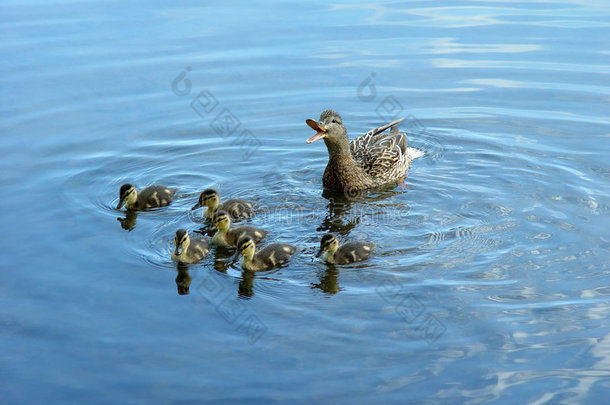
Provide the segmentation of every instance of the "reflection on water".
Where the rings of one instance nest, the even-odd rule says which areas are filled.
[[[188,295],[192,279],[188,271],[188,265],[178,262],[177,265],[177,275],[175,280],[177,288],[178,295]]]
[[[319,289],[326,293],[331,294],[335,294],[342,290],[341,289],[338,284],[339,278],[339,270],[332,264],[326,264],[327,268],[325,271],[318,270],[319,283],[311,283],[311,288]]]
[[[243,270],[241,276],[238,286],[238,294],[240,297],[247,298],[254,296],[253,287],[253,283],[255,276],[255,272],[246,270]]]
[[[333,192],[326,189],[322,196],[328,200],[327,209],[327,213],[319,227],[316,230],[320,232],[328,232],[337,233],[343,235],[348,235],[351,230],[359,224],[359,217],[351,215],[347,216],[346,214],[350,212],[351,202],[346,196],[340,193]]]
[[[132,231],[135,228],[137,219],[137,211],[131,210],[127,210],[125,213],[125,218],[117,217],[117,221],[119,221],[122,228],[128,231]]]
[[[321,196],[328,201],[326,207],[327,213],[322,222],[316,229],[320,233],[335,233],[345,236],[349,235],[351,231],[359,225],[363,217],[370,217],[365,220],[374,222],[398,220],[407,215],[409,209],[406,204],[385,201],[401,195],[405,192],[403,191],[394,189],[393,185],[388,185],[386,190],[372,190],[359,192],[355,197],[347,194],[324,189]]]
[[[227,247],[218,246],[214,246],[213,252],[210,252],[213,254],[214,258],[213,266],[216,271],[223,273],[227,273],[228,268],[235,267],[239,262],[239,258],[236,249]]]

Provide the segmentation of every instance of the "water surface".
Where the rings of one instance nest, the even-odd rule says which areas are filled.
[[[0,108],[3,200],[0,392],[7,403],[71,402],[132,403],[151,397],[163,402],[272,402],[515,403],[601,403],[609,388],[609,195],[609,7],[605,2],[551,1],[516,3],[498,1],[271,4],[182,3],[90,1],[58,2],[10,1],[1,6]],[[403,185],[347,198],[322,192],[321,177],[328,156],[322,143],[305,144],[312,131],[303,123],[327,108],[339,110],[352,137],[400,116],[410,145],[425,152],[413,165]],[[301,249],[288,267],[255,275],[243,274],[232,251],[214,249],[200,264],[179,268],[170,259],[173,235],[180,226],[197,232],[206,226],[199,211],[189,211],[201,189],[214,186],[224,197],[246,197],[255,202],[259,214],[249,223],[271,231],[267,241],[291,242]],[[157,183],[180,188],[171,207],[128,216],[115,210],[120,185],[128,181],[140,187]],[[322,233],[335,231],[342,240],[368,240],[379,246],[369,262],[332,267],[313,257]]]

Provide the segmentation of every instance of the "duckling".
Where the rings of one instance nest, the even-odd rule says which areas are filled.
[[[175,246],[175,250],[173,251],[171,256],[173,260],[190,264],[195,263],[199,261],[208,254],[209,250],[208,242],[202,238],[197,238],[191,239],[187,231],[181,228],[176,232],[174,242]]]
[[[399,132],[397,125],[405,119],[403,118],[373,129],[350,142],[341,117],[338,113],[332,110],[326,110],[321,114],[318,122],[312,119],[305,120],[307,124],[317,132],[305,142],[311,143],[323,138],[328,150],[329,160],[323,175],[323,186],[334,191],[345,192],[351,192],[378,187],[388,183],[402,180],[406,171],[410,166],[412,158],[417,156],[419,151],[412,148],[407,148],[407,135]],[[390,127],[389,134],[382,133]]]
[[[166,206],[170,204],[177,189],[158,185],[152,185],[143,189],[138,192],[134,186],[128,183],[121,185],[119,195],[120,199],[116,208],[120,209],[124,204],[128,210],[145,210],[150,208],[154,208]]]
[[[253,207],[251,203],[243,199],[233,198],[220,203],[220,198],[218,193],[212,189],[206,189],[200,194],[198,203],[193,206],[192,211],[203,206],[208,207],[203,216],[207,218],[213,219],[215,212],[220,209],[230,214],[233,220],[248,218],[252,217],[253,213]]]
[[[283,243],[275,243],[267,246],[255,253],[255,244],[252,238],[248,236],[243,236],[238,241],[237,245],[238,249],[242,255],[241,265],[244,270],[257,271],[268,270],[281,265],[289,261],[292,255],[296,252],[297,248],[291,245]]]
[[[318,258],[321,254],[324,261],[333,264],[346,264],[364,260],[368,258],[375,245],[372,243],[355,241],[346,243],[340,246],[337,238],[333,233],[328,233],[322,236],[320,244],[320,249],[316,255]]]
[[[246,235],[252,238],[253,242],[257,243],[268,234],[268,232],[251,226],[240,226],[231,228],[231,221],[230,216],[225,211],[217,210],[214,219],[214,223],[217,229],[217,230],[210,242],[219,246],[228,247],[237,247],[237,242],[239,238]]]

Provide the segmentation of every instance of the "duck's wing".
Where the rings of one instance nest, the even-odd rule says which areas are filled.
[[[354,141],[364,138],[362,144],[355,146],[352,150],[353,157],[360,166],[372,177],[377,178],[391,177],[406,169],[407,143],[407,137],[405,133],[400,133],[396,124],[403,120],[399,120],[375,129],[362,136]],[[388,134],[382,132],[389,127],[392,127]]]
[[[374,145],[384,138],[388,136],[393,134],[398,133],[398,129],[397,125],[405,119],[403,118],[396,120],[382,126],[377,127],[356,138],[350,142],[350,150],[353,156],[356,157],[363,151],[367,149],[372,145]],[[390,133],[386,134],[382,133],[389,128],[391,128]]]

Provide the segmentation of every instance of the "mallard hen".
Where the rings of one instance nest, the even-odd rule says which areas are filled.
[[[405,119],[403,118],[373,129],[350,142],[341,117],[338,113],[332,110],[325,110],[320,116],[318,121],[311,119],[305,121],[317,133],[307,140],[308,144],[323,138],[328,150],[329,160],[323,175],[323,186],[332,190],[344,192],[350,192],[378,187],[388,183],[403,180],[406,170],[410,167],[412,158],[411,152],[407,146],[407,135],[399,132],[397,125]],[[388,134],[383,132],[390,127]]]

